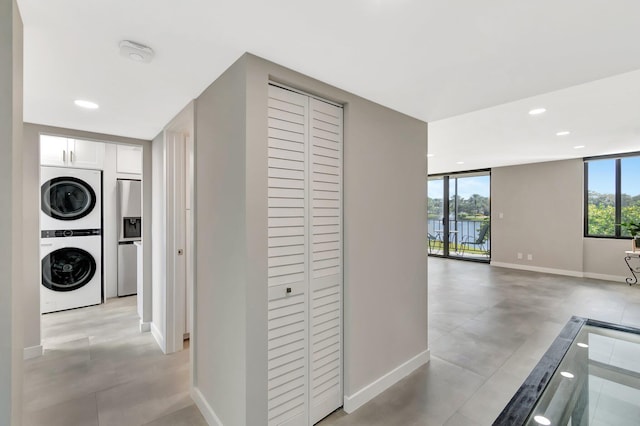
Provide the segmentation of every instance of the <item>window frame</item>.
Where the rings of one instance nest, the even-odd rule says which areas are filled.
[[[623,158],[634,157],[640,157],[640,151],[627,153],[599,156],[583,157],[583,173],[584,177],[583,181],[584,185],[583,198],[583,237],[588,238],[621,239],[631,240],[631,236],[623,236],[621,232],[621,226],[620,226],[622,214],[622,170],[621,166]],[[615,212],[614,235],[590,235],[588,232],[589,219],[588,212],[588,197],[589,189],[588,166],[589,161],[607,160],[611,159],[615,160],[615,185],[614,204]]]

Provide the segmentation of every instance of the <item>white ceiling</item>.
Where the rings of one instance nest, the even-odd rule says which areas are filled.
[[[534,124],[546,123],[548,128],[534,126],[526,114],[531,102],[523,101],[446,120],[438,120],[640,69],[640,3],[636,0],[547,0],[525,1],[501,0],[323,0],[250,0],[240,1],[194,0],[60,0],[54,1],[18,0],[25,25],[25,121],[30,122],[146,139],[153,138],[169,120],[245,51],[255,54],[433,124],[430,131],[430,151],[436,154],[430,162],[430,172],[452,171],[461,157],[450,154],[464,152],[464,169],[569,156],[566,149],[557,148],[582,137],[589,149],[606,139],[611,150],[619,140],[631,145],[639,127],[618,117],[624,84],[634,84],[636,99],[639,75],[631,72],[612,85],[620,92],[615,101],[596,82],[596,93],[612,102],[605,107],[562,97],[589,96],[589,89],[575,88],[541,100],[550,111]],[[136,63],[118,55],[118,44],[123,38],[152,46],[157,55],[151,64]],[[546,136],[558,126],[574,130],[571,141]],[[101,105],[97,111],[82,110],[72,104],[78,98],[95,101]],[[629,100],[621,106],[626,119],[639,105]],[[605,115],[613,121],[611,126],[593,127]],[[541,149],[545,142],[553,151]]]
[[[560,90],[429,123],[429,153],[433,155],[429,160],[429,173],[433,174],[493,167],[636,151],[640,151],[640,69],[628,73]],[[529,110],[543,106],[548,111],[539,115],[529,115]],[[556,136],[561,131],[569,131],[570,135]]]

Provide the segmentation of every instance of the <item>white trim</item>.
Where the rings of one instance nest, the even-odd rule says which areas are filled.
[[[166,354],[166,350],[164,337],[158,328],[155,323],[151,322],[150,325],[150,329],[151,333],[162,351]]]
[[[600,280],[617,282],[626,283],[626,281],[627,277],[623,276],[610,275],[606,274],[593,273],[589,272],[586,272],[583,274],[585,278],[597,279]]]
[[[430,358],[430,351],[427,349],[407,361],[379,378],[350,396],[345,395],[343,408],[346,413],[351,413],[405,377],[423,365],[429,362]]]
[[[151,323],[149,322],[145,322],[141,320],[140,319],[139,328],[141,333],[148,332],[150,332],[151,328]]]
[[[567,276],[578,277],[582,278],[585,275],[580,271],[565,270],[559,269],[542,267],[526,265],[519,264],[515,264],[499,262],[491,261],[490,264],[492,266],[511,269],[522,270],[545,273]]]
[[[304,91],[300,89],[289,86],[283,83],[277,82],[273,80],[269,80],[268,85],[280,88],[286,90],[312,98],[317,100],[344,109],[344,104],[343,104],[320,97]]]
[[[195,403],[197,407],[205,419],[209,426],[223,426],[223,424],[207,401],[197,387],[193,387],[191,390],[191,396]]]
[[[43,355],[43,347],[42,345],[38,345],[36,346],[28,347],[24,348],[23,352],[23,356],[24,360],[34,359]]]

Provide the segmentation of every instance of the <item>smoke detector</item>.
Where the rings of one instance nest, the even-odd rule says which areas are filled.
[[[124,40],[119,43],[120,53],[123,56],[134,61],[139,62],[150,63],[154,56],[154,51],[149,47],[142,44],[127,40]]]

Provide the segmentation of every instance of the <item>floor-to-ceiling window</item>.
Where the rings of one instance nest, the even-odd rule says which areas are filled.
[[[429,255],[489,261],[490,257],[490,170],[433,176],[428,177],[428,233],[427,240]]]

